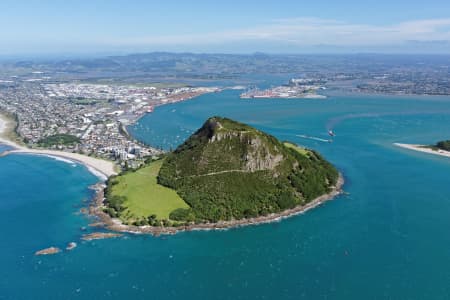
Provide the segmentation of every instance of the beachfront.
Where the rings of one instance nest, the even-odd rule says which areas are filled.
[[[427,147],[427,145],[407,144],[398,143],[394,143],[394,145],[399,147],[407,149],[425,153],[442,156],[450,158],[450,153],[449,151],[430,149],[432,148]]]
[[[109,176],[116,175],[115,166],[113,162],[90,157],[80,154],[76,153],[72,153],[54,150],[36,149],[30,149],[20,145],[6,138],[5,135],[10,125],[10,121],[6,118],[0,114],[0,143],[10,146],[14,149],[7,152],[7,154],[15,153],[20,154],[24,154],[39,155],[56,157],[65,159],[85,165],[93,174],[97,176],[103,180],[106,180]]]

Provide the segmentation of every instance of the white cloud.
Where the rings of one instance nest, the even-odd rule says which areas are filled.
[[[153,46],[222,44],[236,42],[281,42],[299,46],[310,46],[323,44],[339,46],[366,46],[399,45],[411,40],[423,42],[438,40],[443,41],[450,41],[450,18],[444,19],[436,19],[416,20],[389,25],[378,25],[356,24],[334,20],[311,18],[296,18],[292,19],[279,19],[263,25],[231,31],[211,32],[202,34],[151,36],[114,40],[104,40],[103,44],[113,44],[117,46]]]

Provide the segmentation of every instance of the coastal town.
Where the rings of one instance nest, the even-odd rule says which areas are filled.
[[[273,88],[262,90],[255,88],[250,89],[240,95],[241,99],[266,98],[279,98],[290,99],[294,98],[313,99],[326,99],[326,96],[318,94],[318,91],[325,89],[324,85],[324,81],[320,80],[311,79],[305,78],[292,78],[287,85],[278,86]]]
[[[81,154],[115,161],[122,166],[135,167],[139,166],[144,157],[160,154],[161,150],[144,144],[133,139],[128,133],[126,127],[144,115],[153,112],[154,108],[160,105],[187,100],[202,94],[218,91],[216,87],[165,87],[122,85],[112,85],[81,83],[48,83],[44,81],[27,81],[0,83],[0,110],[14,118],[17,124],[15,131],[19,138],[29,148],[43,148]]]

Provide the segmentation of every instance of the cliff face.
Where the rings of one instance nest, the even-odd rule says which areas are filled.
[[[283,160],[282,145],[276,139],[249,126],[226,119],[217,117],[214,117],[207,120],[202,127],[181,146],[174,152],[178,157],[176,166],[177,174],[180,176],[202,175],[214,172],[236,171],[251,172],[266,170],[274,170]]]
[[[305,150],[303,154],[286,146],[274,137],[249,126],[224,118],[214,117],[207,120],[201,128],[165,159],[158,177],[160,183],[176,190],[181,197],[191,206],[190,216],[205,221],[236,219],[275,212],[307,202],[316,196],[326,193],[330,186],[334,184],[337,178],[337,171],[315,152]]]

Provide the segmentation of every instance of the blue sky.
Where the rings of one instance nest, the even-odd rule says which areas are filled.
[[[450,53],[450,1],[436,0],[425,1],[409,0],[360,0],[322,1],[318,0],[238,1],[233,0],[223,1],[185,1],[91,0],[41,1],[1,0],[0,5],[0,54],[7,55],[21,54],[110,53],[121,53],[155,51],[175,51],[246,53],[259,51],[273,53],[306,53],[327,52]]]

